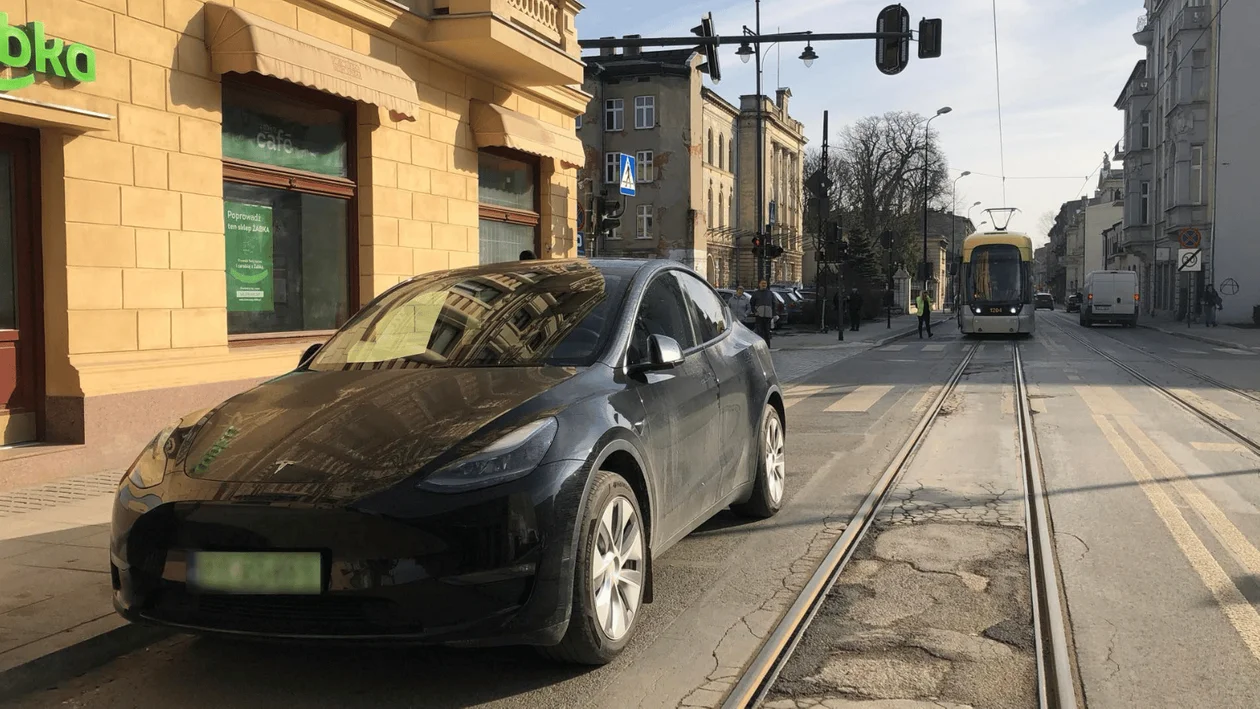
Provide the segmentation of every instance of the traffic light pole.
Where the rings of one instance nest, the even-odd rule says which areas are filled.
[[[719,46],[749,43],[762,44],[796,42],[810,43],[824,41],[881,40],[898,40],[912,37],[912,32],[815,33],[807,31],[793,33],[759,34],[751,40],[748,36],[732,37],[671,37],[607,38],[579,40],[579,46],[584,49],[658,47],[678,46]]]

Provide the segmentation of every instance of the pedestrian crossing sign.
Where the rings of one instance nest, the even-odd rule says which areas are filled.
[[[635,157],[627,154],[620,154],[620,194],[632,197],[636,195],[636,161]]]

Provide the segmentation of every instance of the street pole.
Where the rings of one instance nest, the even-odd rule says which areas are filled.
[[[930,136],[930,124],[935,118],[953,111],[951,107],[946,106],[937,110],[936,114],[927,120],[927,124],[925,128],[925,142],[923,152],[923,199],[924,199],[922,220],[923,256],[923,288],[922,293],[926,294],[928,287],[928,268],[929,264],[928,255],[928,199],[929,195],[928,184],[928,171]]]
[[[766,239],[764,232],[764,151],[762,110],[763,112],[762,84],[761,43],[759,40],[755,46],[756,80],[756,112],[755,116],[756,136],[756,182],[757,186],[756,229],[763,250],[756,253],[756,270],[759,281],[764,278],[768,279],[766,273],[765,253]],[[756,0],[755,32],[759,37],[761,33],[760,0]]]
[[[822,174],[824,178],[821,182],[823,194],[817,195],[818,216],[817,221],[817,236],[816,243],[824,248],[816,250],[816,255],[820,250],[826,257],[827,235],[825,230],[826,216],[829,211],[829,194],[825,187],[829,162],[829,145],[828,141],[829,125],[829,111],[824,111],[822,146]],[[825,333],[827,329],[826,322],[826,291],[816,288],[816,293],[820,293],[820,332]],[[816,261],[816,282],[822,280],[817,275],[822,273],[822,259]],[[843,340],[843,322],[839,321],[840,339]],[[840,305],[837,299],[837,307]]]
[[[970,175],[970,171],[964,171],[953,181],[952,198],[952,205],[950,215],[951,231],[946,268],[948,274],[949,270],[954,264],[954,257],[956,234],[956,219],[957,197],[956,192],[957,182],[963,178]],[[958,300],[958,288],[955,282],[957,278],[952,278],[948,281],[952,294],[951,305]]]

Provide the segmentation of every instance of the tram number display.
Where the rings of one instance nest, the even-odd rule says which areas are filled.
[[[1004,310],[1003,309],[998,307],[991,307],[988,312],[995,314],[1000,313]]]

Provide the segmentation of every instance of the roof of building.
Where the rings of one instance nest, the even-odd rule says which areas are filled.
[[[1131,86],[1135,80],[1139,79],[1146,78],[1146,60],[1142,59],[1137,61],[1136,65],[1127,79],[1114,105],[1115,108],[1121,109]]]
[[[697,53],[694,48],[642,52],[633,54],[593,55],[584,56],[587,77],[605,79],[632,76],[689,76],[692,71],[691,60]]]

